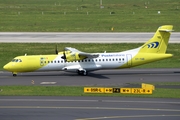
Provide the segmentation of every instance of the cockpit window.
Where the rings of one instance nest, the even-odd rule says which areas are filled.
[[[10,62],[22,62],[22,60],[20,59],[14,59]]]
[[[15,59],[14,59],[10,62],[15,62],[17,60]]]

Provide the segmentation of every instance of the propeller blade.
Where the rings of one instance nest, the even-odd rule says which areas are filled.
[[[63,56],[61,58],[66,60],[66,58],[65,49],[63,52]]]
[[[57,46],[56,44],[55,53],[58,54]]]

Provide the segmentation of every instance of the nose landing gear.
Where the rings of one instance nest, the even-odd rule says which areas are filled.
[[[17,76],[17,72],[12,72],[13,76],[16,77]]]

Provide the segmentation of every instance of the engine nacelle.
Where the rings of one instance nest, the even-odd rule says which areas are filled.
[[[67,51],[65,54],[66,56],[66,61],[70,62],[75,61],[81,60],[86,58],[84,57],[86,56],[79,56],[79,53],[78,52],[72,53],[71,53]]]

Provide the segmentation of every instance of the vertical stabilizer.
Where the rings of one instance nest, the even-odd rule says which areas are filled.
[[[173,27],[172,25],[166,25],[159,27],[153,37],[142,46],[140,47],[140,51],[138,52],[143,53],[160,53],[158,54],[166,53],[166,51],[168,44],[169,40]]]

